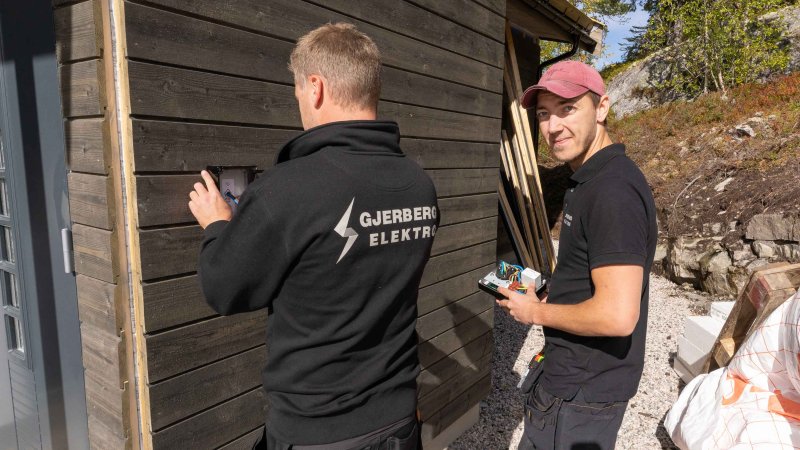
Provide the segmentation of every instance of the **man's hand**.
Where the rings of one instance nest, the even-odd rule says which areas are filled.
[[[529,325],[536,324],[535,315],[535,311],[540,303],[545,303],[547,300],[547,293],[542,294],[542,297],[538,297],[535,293],[524,294],[501,287],[498,287],[498,291],[507,297],[507,300],[496,300],[498,305],[507,310],[512,317],[517,321]]]
[[[188,204],[189,208],[201,227],[204,229],[211,223],[221,220],[229,221],[233,215],[230,206],[226,203],[218,189],[212,177],[207,171],[203,170],[200,174],[205,182],[205,187],[201,182],[194,183],[194,190],[189,193],[190,200]]]

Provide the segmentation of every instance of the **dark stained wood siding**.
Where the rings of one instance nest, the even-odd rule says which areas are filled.
[[[212,164],[268,168],[281,145],[302,131],[287,60],[297,38],[324,23],[350,21],[375,40],[383,54],[384,68],[379,117],[399,122],[403,148],[433,179],[440,197],[441,223],[420,289],[418,329],[422,364],[420,404],[426,435],[432,439],[475,405],[488,393],[492,342],[493,301],[477,290],[476,279],[489,271],[495,257],[497,214],[498,140],[502,114],[502,68],[504,41],[504,0],[403,1],[387,0],[130,0],[123,2],[133,154],[136,218],[140,255],[142,304],[149,407],[149,436],[155,449],[191,446],[198,448],[245,448],[261,430],[264,406],[258,370],[264,363],[265,316],[261,311],[244,316],[218,317],[203,301],[195,271],[201,233],[185,205],[198,171]],[[70,129],[70,136],[84,151],[71,152],[75,164],[102,174],[105,168],[97,139],[85,137],[94,120]],[[87,200],[103,201],[100,181],[75,177],[82,194],[73,201],[80,208]],[[84,97],[72,100],[76,109],[91,111]],[[96,224],[104,223],[106,215],[83,213]],[[70,45],[75,53],[88,47],[88,43]],[[76,73],[89,73],[89,65]],[[85,98],[93,95],[87,85]]]

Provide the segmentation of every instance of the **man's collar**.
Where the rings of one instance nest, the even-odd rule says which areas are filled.
[[[570,179],[580,184],[587,182],[597,175],[609,161],[618,156],[625,154],[625,148],[624,144],[617,143],[606,146],[593,155],[571,175]]]

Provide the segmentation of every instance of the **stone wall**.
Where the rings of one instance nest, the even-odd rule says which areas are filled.
[[[720,297],[735,297],[744,287],[751,273],[757,269],[773,262],[800,262],[800,214],[761,214],[754,216],[746,226],[744,236],[740,239],[726,238],[722,235],[692,236],[681,236],[668,239],[665,245],[665,256],[662,262],[666,276],[678,284],[688,283],[701,290]],[[720,230],[721,227],[709,226],[706,231]]]

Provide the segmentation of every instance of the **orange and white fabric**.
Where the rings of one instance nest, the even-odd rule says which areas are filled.
[[[761,324],[736,353],[728,366],[696,378],[687,385],[665,418],[665,426],[676,445],[685,450],[738,449],[800,449],[800,291],[779,307]]]

